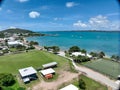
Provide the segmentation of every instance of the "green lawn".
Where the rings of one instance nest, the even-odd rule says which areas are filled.
[[[103,60],[102,59],[98,60],[92,61],[82,64],[94,70],[98,71],[111,77],[115,79],[116,77],[117,79],[117,77],[120,73],[120,63],[115,62],[108,60]]]
[[[86,90],[107,90],[107,87],[89,78],[83,75],[79,76],[82,78],[80,79],[83,79],[86,85]],[[73,84],[79,88],[77,79],[76,81],[73,82]],[[81,90],[81,89],[80,88],[80,90]]]
[[[26,53],[26,52],[18,54],[10,55],[0,56],[0,73],[6,73],[4,72],[9,73],[16,74],[18,73],[18,69],[27,67],[32,66],[35,68],[41,67],[42,65],[47,63],[55,61],[56,62],[58,62],[58,68],[56,69],[62,69],[60,68],[65,67],[63,68],[64,70],[66,66],[69,66],[69,64],[68,60],[56,55],[54,55],[54,54],[43,51],[33,50],[34,51],[30,51]]]

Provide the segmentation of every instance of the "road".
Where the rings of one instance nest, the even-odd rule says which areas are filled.
[[[73,66],[74,64],[75,69],[79,71],[80,72],[82,72],[87,76],[93,79],[94,80],[106,85],[112,88],[112,90],[119,90],[117,89],[118,87],[119,86],[115,83],[116,82],[112,80],[108,77],[98,72],[94,71],[93,70],[83,66],[78,66],[74,63],[73,59],[66,57],[63,53],[59,55],[62,56],[72,61]]]

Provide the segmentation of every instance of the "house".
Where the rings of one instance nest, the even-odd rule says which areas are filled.
[[[24,44],[18,41],[8,41],[8,45],[11,46],[23,45]]]
[[[26,67],[28,68],[19,69],[19,72],[22,79],[24,83],[31,82],[29,81],[34,80],[38,78],[36,74],[37,74],[37,71],[32,67]]]
[[[72,56],[74,55],[75,56],[80,56],[78,55],[82,56],[85,56],[85,55],[84,53],[80,52],[74,52],[73,51]],[[87,57],[91,58],[93,57],[89,54],[86,55]]]
[[[40,71],[40,73],[47,79],[52,78],[55,73],[55,71],[51,68],[43,70]]]
[[[48,63],[41,66],[45,69],[48,68],[56,67],[57,66],[57,62],[50,62],[52,63]]]
[[[71,84],[67,86],[59,90],[79,90],[77,87]]]

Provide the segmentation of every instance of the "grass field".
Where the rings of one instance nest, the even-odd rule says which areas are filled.
[[[16,74],[18,73],[18,69],[27,67],[32,66],[35,68],[41,67],[42,65],[47,63],[55,61],[56,62],[58,62],[58,68],[56,69],[61,69],[63,66],[65,70],[65,67],[69,66],[69,64],[68,60],[65,59],[59,56],[43,51],[33,50],[35,51],[30,51],[26,53],[25,51],[25,53],[17,54],[12,55],[0,56],[0,73],[6,73],[4,72],[9,73]]]
[[[83,79],[86,85],[86,89],[84,90],[108,90],[107,87],[108,86],[105,86],[87,77],[83,75],[80,75],[80,79],[81,77],[82,81]],[[79,88],[78,78],[73,79],[71,82],[65,83],[64,82],[61,86],[60,85],[58,89],[60,89],[70,84],[72,84]],[[83,89],[78,89],[81,90]]]
[[[115,62],[108,60],[104,60],[100,59],[100,60],[93,61],[82,64],[92,69],[100,72],[113,78],[116,79],[117,77],[120,73],[120,63]]]
[[[84,90],[107,90],[107,87],[89,78],[83,75],[81,75],[80,77],[83,81],[84,79],[84,81],[86,85],[86,89]],[[77,85],[79,85],[77,80],[74,82],[72,83],[79,88],[79,86]],[[80,88],[80,90],[81,90],[81,89]]]

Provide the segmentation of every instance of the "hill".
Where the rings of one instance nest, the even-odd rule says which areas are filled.
[[[2,33],[6,33],[4,32],[11,33],[36,33],[34,32],[29,30],[17,28],[13,29],[8,29],[0,31]]]
[[[29,30],[17,28],[12,28],[14,29],[8,29],[0,31],[1,36],[3,34],[9,33],[10,34],[16,34],[14,33],[19,34],[27,37],[28,36],[44,36],[45,34],[40,33],[31,31]]]

